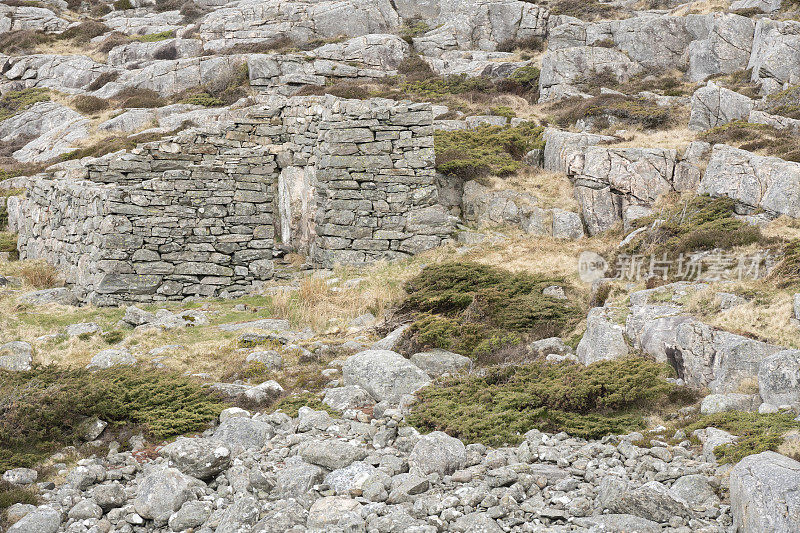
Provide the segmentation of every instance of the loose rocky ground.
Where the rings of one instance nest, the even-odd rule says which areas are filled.
[[[115,1],[6,1],[0,4],[0,467],[0,526],[12,533],[371,531],[375,532],[624,531],[787,532],[799,530],[800,450],[800,115],[800,13],[793,1],[667,2],[268,0]],[[443,215],[418,223],[424,242],[456,228],[443,246],[401,259],[320,269],[291,239],[275,244],[261,270],[273,278],[237,298],[195,297],[95,308],[64,279],[66,267],[17,257],[46,257],[15,234],[26,222],[22,198],[41,180],[62,179],[66,187],[103,174],[146,142],[154,152],[176,155],[195,133],[205,138],[278,105],[285,96],[327,94],[347,99],[431,102],[435,162],[437,190],[428,198]],[[337,154],[386,149],[379,138],[362,145],[354,125]],[[306,188],[285,200],[291,230],[307,211]],[[162,251],[142,250],[143,262],[158,270]],[[42,242],[77,230],[55,224]],[[226,262],[225,248],[192,250]],[[169,155],[144,172],[165,172]],[[413,191],[380,190],[413,201]]]

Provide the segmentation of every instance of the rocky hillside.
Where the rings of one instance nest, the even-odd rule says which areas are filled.
[[[13,533],[554,532],[800,532],[800,5],[791,0],[608,1],[523,0],[3,0],[0,4],[0,506],[0,529]]]

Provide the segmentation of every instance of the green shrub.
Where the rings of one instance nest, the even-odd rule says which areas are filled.
[[[540,69],[534,65],[527,65],[516,70],[511,74],[510,79],[517,82],[524,87],[530,90],[538,88],[540,73]]]
[[[673,110],[668,107],[658,105],[655,101],[643,98],[620,95],[600,95],[588,99],[577,97],[564,100],[557,105],[552,105],[547,109],[554,115],[554,121],[561,127],[573,127],[578,120],[596,117],[603,119],[598,121],[598,127],[608,127],[607,117],[613,117],[620,122],[633,125],[638,124],[650,129],[666,127],[671,124],[673,116]]]
[[[202,430],[209,422],[215,419],[226,405],[214,396],[202,385],[180,374],[135,367],[115,368],[92,372],[84,369],[71,369],[48,366],[22,372],[0,372],[0,469],[31,465],[60,447],[73,443],[76,439],[75,429],[87,418],[98,417],[110,423],[112,428],[130,425],[140,426],[149,437],[160,440],[176,435]]]
[[[516,114],[514,110],[507,106],[497,106],[490,109],[490,114],[496,116],[501,116],[506,118],[510,120],[511,119],[516,117]]]
[[[116,80],[119,76],[119,72],[115,71],[109,72],[104,72],[90,84],[87,88],[88,90],[93,91],[97,90],[103,87],[107,84]]]
[[[130,0],[115,0],[113,3],[114,10],[118,11],[129,10],[134,8]]]
[[[542,137],[543,129],[530,123],[524,123],[514,127],[504,126],[483,126],[473,130],[449,131],[436,131],[434,135],[437,170],[443,174],[459,177],[466,180],[491,175],[503,176],[513,174],[523,166],[521,160],[526,153],[537,148],[543,148],[544,144]]]
[[[773,114],[781,115],[795,119],[800,119],[800,85],[794,85],[784,90],[766,97],[764,104],[764,111]]]
[[[622,13],[612,4],[602,3],[596,0],[555,0],[549,4],[551,15],[564,15],[590,21],[600,19],[616,19],[621,18]]]
[[[657,218],[663,221],[660,225],[643,233],[641,237],[634,239],[626,249],[626,253],[643,253],[658,256],[665,254],[671,257],[693,251],[718,249],[726,249],[758,243],[768,243],[758,228],[747,224],[734,217],[735,200],[726,197],[712,198],[706,195],[700,195],[650,217],[643,218],[635,222],[638,227],[649,225]]]
[[[194,94],[182,100],[182,103],[204,106],[205,107],[215,107],[224,105],[221,99],[210,95],[206,92]]]
[[[138,36],[133,36],[132,39],[141,42],[157,42],[174,38],[175,36],[175,30],[170,30],[166,31]]]
[[[0,34],[0,53],[11,55],[24,55],[33,53],[36,47],[53,41],[53,36],[39,31],[29,30],[19,30]]]
[[[626,433],[644,428],[643,416],[648,412],[679,400],[681,390],[664,379],[672,374],[670,366],[638,358],[597,362],[587,366],[568,363],[555,364],[540,362],[519,366],[492,367],[481,376],[458,376],[417,392],[419,402],[413,407],[408,422],[423,432],[437,430],[444,431],[469,443],[478,442],[491,446],[516,445],[523,440],[522,434],[532,429],[550,432],[566,431],[569,435],[585,438],[599,438],[608,434]]]
[[[400,86],[400,90],[406,93],[425,98],[440,99],[447,95],[458,95],[474,91],[483,92],[491,91],[493,86],[492,81],[488,78],[478,76],[476,77],[469,77],[465,74],[442,77],[430,77],[416,81],[407,81]]]
[[[13,485],[4,480],[0,480],[0,527],[6,526],[10,525],[3,522],[2,516],[7,508],[17,503],[36,505],[38,504],[38,499],[35,490],[31,487],[21,487]]]
[[[88,44],[92,39],[102,35],[110,31],[109,27],[98,21],[89,20],[80,23],[64,31],[56,37],[59,40],[70,40],[77,44]]]
[[[73,107],[83,114],[91,115],[109,108],[109,103],[107,100],[97,97],[89,95],[79,95],[75,97],[71,101]]]
[[[161,107],[167,105],[167,100],[163,98],[156,92],[148,89],[134,88],[125,88],[114,97],[120,107],[127,108],[152,108]]]
[[[124,333],[119,330],[111,330],[100,335],[105,343],[111,345],[120,343],[124,337]]]
[[[743,121],[735,121],[728,124],[710,129],[701,134],[700,138],[712,144],[725,143],[746,150],[772,156],[779,157],[783,159],[796,162],[800,161],[800,136],[791,133],[786,130],[780,130],[766,124],[754,124]]]
[[[50,93],[48,89],[38,88],[29,88],[16,91],[9,91],[0,98],[0,120],[5,120],[30,107],[39,102],[50,100]]]
[[[5,212],[5,207],[0,208],[0,252],[8,253],[11,260],[17,260],[19,256],[17,248],[17,235],[8,232],[2,231],[3,227],[7,224],[7,215]]]
[[[414,37],[417,37],[426,33],[432,28],[423,20],[417,19],[410,19],[403,23],[399,30],[400,37],[407,41],[409,44],[412,43]]]
[[[720,464],[731,463],[736,463],[746,456],[770,450],[775,451],[784,441],[783,435],[788,431],[800,429],[800,422],[796,421],[794,414],[782,413],[763,414],[737,411],[702,416],[699,420],[686,426],[686,432],[690,433],[695,430],[712,427],[726,431],[740,437],[737,442],[716,447],[714,452]]]
[[[546,278],[525,273],[512,273],[498,268],[472,263],[444,263],[427,267],[421,273],[406,284],[407,297],[400,308],[401,313],[411,314],[415,319],[405,339],[411,350],[434,348],[447,349],[470,356],[480,362],[486,362],[499,351],[521,345],[524,340],[557,336],[573,326],[582,314],[581,309],[569,300],[556,299],[542,295],[542,289],[552,285],[565,285],[565,280],[558,278]]]

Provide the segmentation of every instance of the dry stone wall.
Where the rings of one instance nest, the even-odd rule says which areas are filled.
[[[134,301],[152,301],[240,294],[273,276],[272,254],[277,242],[309,256],[314,264],[357,263],[401,257],[437,246],[450,236],[454,221],[439,204],[435,179],[431,106],[385,100],[344,100],[328,97],[276,98],[228,126],[212,131],[190,130],[168,140],[145,144],[130,152],[111,154],[86,164],[80,180],[43,174],[34,179],[26,198],[10,207],[12,223],[19,232],[19,246],[22,258],[44,258],[61,269],[84,300],[103,305]]]

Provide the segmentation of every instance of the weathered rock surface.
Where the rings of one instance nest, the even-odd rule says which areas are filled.
[[[785,532],[796,531],[800,526],[800,463],[774,452],[768,451],[744,458],[732,470],[730,476],[730,488],[731,508],[735,528],[740,531],[766,531]]]
[[[411,394],[430,383],[430,377],[419,368],[399,354],[388,350],[368,350],[349,357],[345,362],[343,368],[343,377],[346,384],[360,386],[368,392],[378,401],[397,402],[404,394]]]

